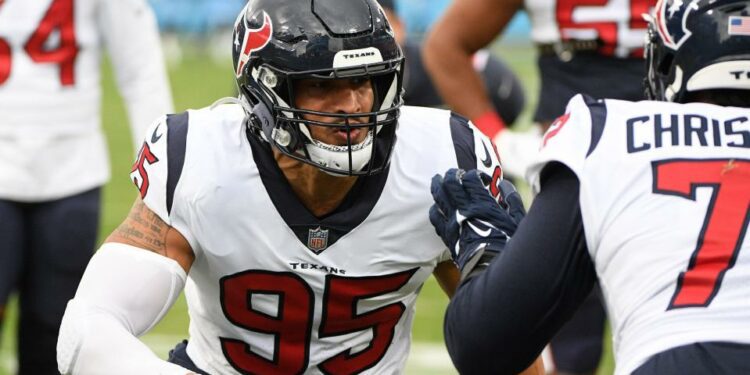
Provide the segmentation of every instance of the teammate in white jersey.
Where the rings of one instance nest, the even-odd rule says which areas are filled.
[[[565,115],[558,119],[545,135],[539,159],[532,167],[528,177],[538,196],[507,246],[502,250],[518,219],[509,215],[471,187],[479,184],[477,173],[450,174],[432,189],[446,192],[438,202],[445,216],[434,210],[431,218],[440,228],[455,227],[444,223],[457,209],[465,223],[483,220],[491,232],[479,246],[470,246],[472,228],[464,225],[458,260],[486,250],[503,252],[489,267],[460,286],[446,313],[446,341],[455,364],[462,372],[479,373],[488,368],[512,371],[530,362],[599,279],[611,318],[617,374],[750,374],[750,239],[747,235],[750,215],[750,64],[750,0],[660,1],[651,24],[647,48],[649,101],[594,100],[580,95],[571,100]]]
[[[562,114],[568,101],[579,92],[592,96],[636,101],[644,99],[642,81],[645,72],[642,48],[647,24],[641,17],[654,6],[656,0],[609,0],[593,1],[565,0],[456,0],[435,26],[425,42],[424,61],[440,93],[453,110],[470,118],[474,124],[493,139],[501,152],[506,176],[522,178],[537,152],[541,136],[554,119]],[[508,131],[484,93],[470,62],[471,54],[489,43],[501,33],[511,19],[524,9],[531,20],[531,38],[537,48],[537,63],[540,79],[536,110],[533,117],[536,126],[524,132]],[[596,287],[579,311],[551,341],[552,362],[559,374],[594,374],[601,356],[606,313],[601,302],[600,289]]]
[[[0,324],[9,295],[15,291],[19,292],[20,312],[18,351],[20,374],[56,374],[55,345],[66,302],[72,297],[95,247],[98,231],[100,204],[100,188],[110,177],[105,139],[100,127],[101,107],[100,65],[104,49],[108,52],[131,122],[133,139],[142,139],[147,125],[161,114],[172,109],[172,101],[160,48],[157,26],[146,0],[0,0],[0,224]]]
[[[403,57],[381,9],[374,0],[251,0],[236,20],[233,41],[234,65],[240,96],[230,102],[163,118],[149,129],[131,176],[141,193],[125,222],[110,236],[91,261],[74,299],[68,305],[58,343],[58,365],[63,374],[184,374],[190,371],[203,374],[314,374],[401,374],[409,351],[416,296],[425,281],[433,272],[446,292],[451,295],[459,276],[446,248],[428,222],[430,176],[449,167],[477,168],[494,177],[489,187],[495,194],[503,175],[492,143],[464,119],[443,110],[402,106],[401,87]],[[174,302],[184,285],[190,316],[190,340],[171,351],[169,361],[160,360],[137,338],[156,324]]]

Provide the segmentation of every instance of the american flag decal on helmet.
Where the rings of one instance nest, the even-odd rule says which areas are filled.
[[[308,233],[308,237],[307,246],[311,250],[316,254],[318,254],[327,248],[328,244],[328,238],[329,230],[319,227],[315,229],[309,229]]]
[[[728,24],[728,35],[750,35],[750,17],[746,16],[730,16]]]
[[[270,41],[273,30],[272,23],[269,15],[264,10],[263,15],[263,25],[256,29],[247,28],[245,33],[242,41],[239,40],[240,35],[235,35],[235,48],[239,47],[239,54],[237,64],[237,71],[235,72],[238,77],[241,76],[243,70],[250,57],[251,53],[263,49]],[[247,22],[245,18],[241,21],[244,22],[246,28],[247,26]]]

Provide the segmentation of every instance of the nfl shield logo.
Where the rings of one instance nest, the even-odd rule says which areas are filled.
[[[316,229],[309,229],[308,236],[308,248],[314,252],[314,253],[318,254],[327,248],[328,244],[328,229],[321,229],[321,226]]]

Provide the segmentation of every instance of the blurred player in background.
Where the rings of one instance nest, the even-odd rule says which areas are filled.
[[[604,97],[627,100],[639,100],[643,98],[642,82],[644,74],[643,51],[646,23],[641,16],[654,6],[655,0],[607,1],[589,5],[573,0],[456,0],[434,27],[425,43],[424,54],[425,64],[442,96],[452,109],[469,117],[475,125],[493,139],[501,153],[505,172],[512,176],[523,176],[538,150],[542,132],[546,130],[552,121],[563,113],[568,100],[580,92],[598,98]],[[532,26],[531,37],[538,49],[538,64],[541,80],[537,107],[533,120],[541,127],[524,134],[508,131],[481,88],[478,76],[471,67],[471,55],[501,34],[515,13],[527,10]],[[596,369],[602,353],[602,338],[606,318],[599,293],[596,288],[580,311],[552,341],[551,346],[554,362],[559,373],[590,374]]]
[[[657,5],[649,32],[647,48],[649,101],[633,102],[576,96],[546,134],[538,160],[530,167],[530,182],[538,195],[514,235],[519,210],[502,210],[484,190],[475,171],[461,176],[452,171],[432,189],[445,192],[431,218],[441,228],[457,228],[445,221],[458,211],[464,221],[457,260],[501,252],[487,268],[461,284],[446,313],[446,340],[454,363],[464,373],[509,372],[529,364],[600,279],[612,324],[617,374],[750,374],[750,235],[750,75],[750,0],[696,1],[664,0]],[[469,223],[489,232],[480,241],[468,242],[476,232]]]
[[[527,10],[531,23],[531,37],[538,50],[538,65],[541,76],[541,84],[537,106],[533,119],[544,131],[554,119],[563,113],[567,101],[579,92],[596,97],[606,97],[629,100],[643,99],[641,83],[643,73],[642,46],[646,25],[641,16],[653,6],[654,0],[634,0],[629,3],[614,2],[600,5],[584,5],[572,0],[456,0],[436,23],[426,39],[423,50],[425,65],[443,99],[453,110],[466,115],[502,149],[506,172],[522,177],[528,164],[533,158],[538,146],[538,138],[529,134],[525,137],[509,132],[481,86],[481,80],[472,67],[472,55],[493,41],[505,28],[518,11]]]
[[[461,118],[445,110],[401,106],[403,55],[376,0],[251,0],[236,20],[232,42],[234,68],[240,95],[207,108],[164,117],[149,129],[131,176],[140,193],[127,219],[113,232],[90,263],[74,299],[68,304],[58,343],[59,368],[63,374],[184,374],[188,372],[218,374],[249,373],[274,374],[324,373],[339,374],[401,374],[409,352],[416,297],[426,279],[433,273],[447,294],[452,294],[459,276],[448,251],[428,223],[427,211],[431,204],[428,178],[449,167],[478,168],[502,180],[499,160],[488,138]],[[151,329],[173,304],[184,285],[190,317],[190,341],[178,345],[165,362],[136,338]]]
[[[396,0],[383,0],[379,2],[383,8],[395,33],[396,40],[402,48],[406,59],[404,75],[404,100],[406,105],[435,107],[443,105],[443,99],[436,90],[431,78],[427,73],[422,61],[420,44],[407,38],[406,25],[396,11]],[[473,57],[473,66],[481,76],[484,88],[487,96],[504,123],[512,125],[524,108],[525,102],[525,92],[517,76],[501,61],[487,50],[478,50]]]
[[[95,246],[98,229],[101,187],[110,177],[105,139],[100,126],[101,112],[100,66],[103,47],[107,48],[132,125],[131,130],[135,139],[143,138],[146,125],[157,116],[173,107],[154,18],[145,0],[100,1],[96,0],[6,0],[0,2],[0,318],[11,293],[18,290],[20,306],[18,333],[19,373],[24,374],[56,374],[55,345],[66,302],[72,297]]]

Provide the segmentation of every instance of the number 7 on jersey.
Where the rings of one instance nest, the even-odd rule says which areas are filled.
[[[732,159],[674,159],[653,162],[654,186],[653,191],[657,194],[673,195],[692,200],[696,200],[696,191],[698,187],[708,187],[713,189],[712,195],[698,240],[687,269],[679,275],[677,286],[668,309],[691,307],[707,307],[719,291],[724,275],[735,263],[746,234],[750,217],[750,160]]]

